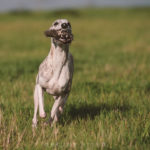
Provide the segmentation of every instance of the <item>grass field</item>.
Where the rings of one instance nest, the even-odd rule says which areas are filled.
[[[34,149],[38,150],[61,149],[94,150],[98,149],[111,150],[149,150],[150,148],[150,8],[142,9],[93,9],[47,12],[13,12],[5,14],[0,14],[0,101],[0,149],[8,149],[12,150],[17,149]],[[56,18],[67,18],[72,24],[74,36],[74,41],[71,46],[70,50],[74,57],[75,69],[72,90],[66,105],[65,110],[58,124],[51,128],[42,125],[48,119],[42,120],[38,117],[38,128],[33,130],[31,126],[33,114],[33,92],[38,66],[48,53],[50,45],[50,40],[43,35],[43,31],[47,29]],[[47,114],[49,114],[53,103],[53,98],[45,93],[45,109]]]

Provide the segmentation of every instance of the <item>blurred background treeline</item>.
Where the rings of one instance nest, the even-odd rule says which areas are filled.
[[[145,7],[150,6],[150,0],[81,0],[83,1],[79,0],[42,0],[1,0],[0,3],[0,12],[12,11],[17,10],[51,10],[58,9],[75,8],[92,7]]]

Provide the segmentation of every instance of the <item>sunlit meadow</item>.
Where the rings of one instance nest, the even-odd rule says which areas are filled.
[[[139,150],[150,149],[150,8],[144,8],[142,9],[92,9],[46,12],[31,12],[25,11],[19,12],[15,11],[5,14],[0,14],[0,149],[32,149],[41,150],[58,149],[97,150],[95,149],[115,150],[119,149],[123,150],[131,149]],[[35,79],[39,65],[49,52],[50,44],[50,39],[46,38],[43,33],[51,24],[54,20],[60,18],[66,18],[71,22],[75,39],[71,45],[70,50],[74,57],[75,69],[72,90],[66,105],[64,113],[57,124],[53,128],[43,125],[48,118],[43,120],[38,117],[38,125],[37,129],[32,129],[33,105],[33,91],[35,83]],[[45,93],[45,109],[48,117],[53,103],[53,98],[49,95]]]

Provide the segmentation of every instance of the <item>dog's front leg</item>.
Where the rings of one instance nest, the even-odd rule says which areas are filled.
[[[38,83],[36,86],[38,94],[39,106],[39,114],[41,118],[45,118],[46,116],[46,114],[44,110],[44,93],[42,92],[44,92],[42,88]]]
[[[36,87],[35,85],[34,96],[34,115],[32,121],[32,127],[36,127],[37,125],[37,114],[39,103],[38,96],[38,92]]]
[[[35,127],[36,127],[37,123],[37,117],[38,105],[39,107],[39,114],[41,118],[45,118],[46,116],[46,114],[44,110],[44,102],[43,91],[42,87],[38,84],[36,84],[34,94],[34,116],[32,122],[33,122],[32,126]]]

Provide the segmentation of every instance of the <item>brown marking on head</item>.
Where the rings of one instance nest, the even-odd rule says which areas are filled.
[[[44,33],[46,37],[52,37],[59,38],[58,32],[55,30],[46,30]]]

